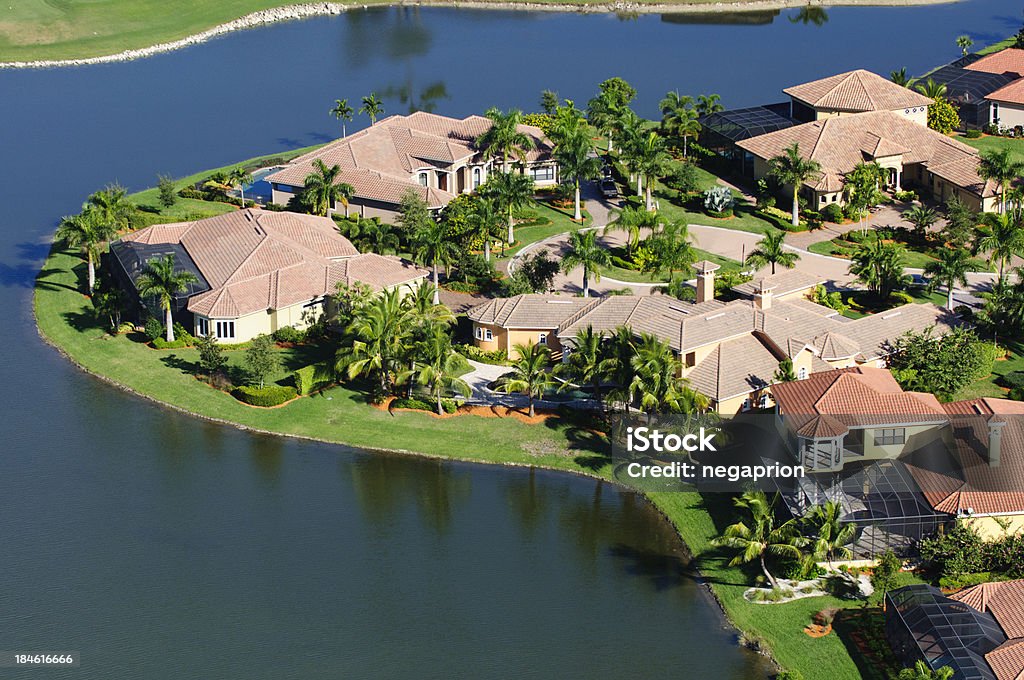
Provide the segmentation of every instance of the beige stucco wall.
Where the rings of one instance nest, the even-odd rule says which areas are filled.
[[[868,459],[895,459],[906,452],[908,453],[919,449],[943,437],[943,427],[934,425],[917,425],[904,427],[905,431],[905,444],[899,445],[878,445],[874,443],[875,430],[885,428],[866,428],[864,436],[864,457]]]
[[[1003,127],[1013,128],[1017,126],[1024,126],[1024,107],[1009,103],[999,102],[998,113],[999,125]]]
[[[504,329],[494,325],[474,323],[473,328],[474,345],[485,351],[493,351],[500,350],[505,351],[510,359],[518,358],[514,348],[516,344],[539,344],[540,334],[545,334],[547,339],[547,346],[553,354],[562,351],[562,346],[555,334],[555,329]],[[492,340],[481,339],[477,337],[477,329],[483,330],[490,329],[492,334]]]
[[[1013,515],[997,516],[1003,521],[1009,523],[1005,531],[999,524],[996,517],[973,517],[965,519],[965,523],[975,529],[985,540],[994,540],[1002,538],[1006,534],[1014,534],[1024,531],[1024,515]]]

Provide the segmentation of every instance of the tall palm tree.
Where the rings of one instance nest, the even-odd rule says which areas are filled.
[[[368,95],[361,98],[362,104],[358,112],[367,115],[371,121],[371,126],[375,125],[377,118],[385,113],[383,102],[377,97],[376,93],[372,92]]]
[[[582,221],[580,189],[581,182],[596,178],[600,172],[601,161],[594,152],[593,142],[587,132],[581,129],[569,136],[562,138],[556,145],[553,155],[559,166],[560,175],[562,180],[572,183],[574,190],[574,220]]]
[[[491,174],[479,191],[482,196],[493,199],[500,208],[507,212],[508,227],[507,243],[511,244],[515,241],[514,228],[514,211],[527,205],[532,201],[534,193],[534,181],[528,176],[516,173],[497,172]]]
[[[113,184],[91,194],[87,199],[84,208],[94,212],[99,220],[108,224],[116,231],[121,231],[127,229],[131,226],[131,219],[136,209],[134,205],[128,198],[126,189],[119,185]]]
[[[968,35],[962,35],[957,37],[956,41],[956,45],[962,50],[962,56],[967,56],[970,49],[973,46],[974,42]]]
[[[408,339],[409,317],[409,307],[403,303],[402,293],[396,289],[383,291],[372,299],[353,321],[348,331],[354,337],[351,347],[342,347],[337,353],[337,371],[346,373],[350,379],[361,375],[377,378],[377,387],[381,396],[387,394],[395,383],[399,365]]]
[[[253,176],[241,166],[233,168],[228,174],[230,186],[239,188],[240,197],[243,209],[245,206],[244,189],[246,185],[253,183]]]
[[[328,113],[333,116],[342,123],[343,133],[343,138],[347,137],[346,122],[352,122],[354,115],[354,109],[349,104],[347,99],[336,99],[334,107]]]
[[[653,195],[654,184],[665,172],[671,159],[667,152],[665,140],[655,132],[651,131],[644,136],[635,150],[636,155],[635,159],[636,171],[644,177],[645,204],[648,211],[654,210]]]
[[[534,148],[535,144],[533,139],[518,128],[522,124],[523,114],[520,109],[511,109],[507,112],[503,112],[495,106],[485,111],[485,115],[491,122],[491,127],[475,139],[475,143],[478,148],[483,149],[484,159],[502,158],[502,172],[509,172],[509,157],[514,157],[525,164],[526,160],[526,152]]]
[[[413,371],[418,382],[429,389],[430,393],[435,399],[437,414],[441,416],[444,412],[442,399],[446,393],[454,393],[468,398],[471,394],[471,389],[468,383],[458,376],[458,372],[464,364],[453,350],[450,335],[440,327],[434,327],[419,344],[419,353],[424,360],[417,371]]]
[[[807,521],[812,530],[813,536],[810,543],[810,552],[815,559],[826,559],[831,567],[833,559],[849,559],[853,554],[848,545],[853,542],[856,535],[856,528],[854,524],[847,522],[842,522],[842,508],[840,504],[834,501],[828,501],[814,507],[807,516]]]
[[[302,193],[302,201],[314,214],[322,216],[329,216],[333,205],[337,202],[342,203],[345,209],[345,215],[348,216],[349,199],[354,195],[354,188],[349,184],[338,181],[341,174],[341,167],[337,164],[328,168],[322,159],[317,158],[312,163],[314,170],[305,177]]]
[[[485,261],[489,262],[491,255],[491,242],[500,239],[504,218],[497,209],[494,200],[483,198],[476,202],[476,208],[466,217],[466,223],[469,228],[468,235],[475,239],[480,238],[483,244]]]
[[[631,256],[633,252],[640,242],[642,229],[654,230],[659,222],[657,214],[648,211],[641,207],[628,205],[622,208],[613,209],[611,213],[615,218],[606,226],[605,231],[624,231],[627,235],[627,254]]]
[[[894,70],[890,72],[890,81],[902,87],[911,88],[914,84],[916,82],[914,78],[908,77],[906,67],[903,67],[898,70]]]
[[[819,175],[821,171],[821,165],[816,161],[809,158],[805,159],[801,153],[797,142],[786,148],[783,154],[770,159],[768,174],[781,184],[792,186],[792,226],[799,226],[799,192],[803,183]]]
[[[1000,204],[1002,212],[1006,213],[1006,201],[1008,186],[1024,172],[1024,164],[1013,157],[1010,149],[1003,148],[982,152],[977,172],[982,179],[995,181],[1000,187]]]
[[[924,237],[928,228],[935,224],[939,218],[937,211],[929,206],[919,205],[915,205],[902,213],[902,217],[913,225],[919,237]]]
[[[639,343],[635,343],[635,352],[631,359],[634,375],[629,389],[631,396],[636,398],[640,407],[649,417],[658,412],[693,413],[706,410],[710,403],[707,397],[687,387],[685,379],[679,377],[681,367],[679,358],[669,345],[654,335],[645,333],[641,335]]]
[[[602,332],[595,332],[591,325],[584,328],[578,329],[571,343],[572,348],[568,355],[568,359],[556,368],[556,372],[565,376],[564,389],[574,386],[590,386],[594,399],[600,402],[602,398],[601,387],[605,372],[604,363],[606,358],[602,345],[606,335]]]
[[[584,112],[576,108],[573,100],[566,100],[565,106],[557,106],[550,129],[549,136],[557,143],[564,138],[576,135],[585,127],[586,123]]]
[[[86,259],[88,272],[87,279],[88,294],[92,297],[95,287],[95,268],[100,258],[101,246],[115,236],[116,231],[110,223],[102,220],[96,211],[87,209],[78,215],[63,217],[56,232],[56,239],[62,241],[69,247],[78,247]]]
[[[169,343],[175,340],[173,327],[172,306],[175,297],[178,293],[185,292],[188,288],[189,284],[198,282],[197,276],[186,270],[175,271],[175,259],[173,253],[164,256],[153,258],[147,261],[141,274],[136,281],[136,286],[140,296],[144,298],[155,297],[165,314],[166,339]]]
[[[924,273],[931,278],[934,284],[941,284],[947,287],[947,309],[952,311],[954,300],[954,287],[958,284],[967,285],[967,274],[970,268],[970,256],[967,250],[959,248],[940,248],[937,254],[938,259],[927,263],[924,269]]]
[[[563,255],[561,262],[561,270],[567,274],[577,267],[581,267],[583,271],[582,285],[583,297],[589,297],[589,280],[592,274],[596,283],[601,281],[598,266],[607,266],[610,261],[610,256],[607,250],[597,243],[597,234],[594,230],[585,231],[575,230],[570,234],[567,251]]]
[[[548,369],[550,361],[550,350],[546,345],[532,344],[527,345],[519,343],[514,346],[517,357],[511,364],[511,371],[498,379],[498,389],[507,393],[517,392],[527,395],[529,403],[529,416],[533,417],[535,413],[535,400],[542,398],[546,390],[554,386],[555,382],[553,375]]]
[[[683,156],[687,156],[687,143],[688,137],[699,134],[701,127],[697,120],[699,115],[693,107],[693,99],[688,96],[683,96],[677,91],[670,91],[661,101],[659,107],[662,114],[662,126],[666,134],[683,139]]]
[[[615,132],[622,113],[622,108],[612,93],[607,91],[603,91],[587,103],[587,121],[607,138],[607,153],[613,152]]]
[[[701,116],[706,116],[723,111],[725,107],[721,102],[721,97],[717,94],[710,94],[708,95],[702,94],[697,96],[697,102],[695,106],[697,113]]]
[[[998,263],[999,280],[1003,279],[1005,266],[1011,261],[1014,256],[1024,254],[1024,229],[1007,214],[985,213],[982,217],[983,225],[985,230],[977,242],[978,251],[989,253],[989,264]]]
[[[748,254],[745,262],[758,269],[770,264],[772,276],[776,273],[776,264],[781,265],[787,268],[792,268],[801,257],[796,253],[785,250],[784,243],[786,233],[781,231],[767,232],[752,251]]]
[[[712,540],[712,545],[728,547],[740,551],[731,561],[729,566],[737,566],[758,560],[763,573],[773,588],[778,588],[778,582],[768,569],[767,558],[771,556],[800,559],[801,555],[800,548],[807,544],[808,540],[800,535],[797,525],[793,519],[778,524],[773,511],[773,502],[768,499],[763,491],[749,491],[734,499],[734,505],[749,512],[748,521],[739,521],[727,527],[722,536]]]
[[[448,265],[455,256],[458,250],[456,243],[451,239],[446,226],[438,221],[432,220],[421,227],[413,236],[413,254],[415,259],[430,266],[432,271],[433,293],[433,304],[437,306],[440,302],[439,295],[439,265]]]
[[[935,82],[930,76],[925,82],[916,84],[915,89],[922,94],[934,100],[944,99],[948,92],[947,84]]]
[[[904,274],[906,248],[897,243],[888,243],[879,239],[859,247],[854,253],[848,270],[871,290],[883,299],[888,299],[893,290],[906,284],[910,278]]]

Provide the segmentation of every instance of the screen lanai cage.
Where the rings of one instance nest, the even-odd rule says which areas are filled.
[[[815,506],[830,501],[838,503],[842,509],[842,521],[852,523],[857,529],[856,538],[850,547],[857,559],[876,558],[889,548],[900,554],[908,554],[916,542],[935,533],[940,527],[948,525],[953,519],[950,515],[935,511],[926,501],[918,485],[900,460],[882,460],[846,466],[839,472],[811,473],[804,477],[791,480],[780,488],[781,495],[792,517],[803,517]]]
[[[886,594],[886,635],[898,659],[905,667],[913,666],[916,661],[923,660],[934,670],[949,666],[958,680],[998,680],[984,656],[1000,646],[1007,638],[993,616],[945,596],[934,586],[919,584],[905,587]]]

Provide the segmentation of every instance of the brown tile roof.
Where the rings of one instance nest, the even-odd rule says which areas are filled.
[[[920,331],[933,326],[938,333],[946,333],[958,323],[951,313],[941,307],[935,305],[910,303],[893,309],[864,317],[838,326],[837,330],[859,348],[858,361],[868,361],[889,356],[892,352],[892,342],[909,331]]]
[[[932,100],[919,93],[896,84],[878,75],[865,70],[855,70],[784,89],[785,93],[816,108],[838,111],[857,112],[891,110],[930,105]]]
[[[352,184],[356,197],[396,204],[400,202],[404,194],[412,188],[433,208],[443,207],[454,197],[452,193],[421,187],[412,175],[420,169],[443,168],[468,159],[481,163],[474,139],[491,127],[491,120],[480,116],[470,116],[461,120],[425,112],[417,112],[406,116],[395,115],[381,120],[375,125],[333,142],[295,159],[282,169],[268,177],[268,181],[298,187],[303,185],[305,177],[311,172],[313,160],[320,159],[329,167],[336,164],[342,169],[339,181]],[[519,129],[534,140],[535,147],[526,153],[528,162],[542,161],[551,158],[552,145],[539,128],[523,125]]]
[[[769,385],[778,366],[779,360],[767,347],[750,334],[742,337],[724,342],[716,348],[693,368],[687,377],[693,388],[716,401],[721,401],[753,392]]]
[[[984,583],[964,589],[950,597],[966,604],[982,612],[988,612],[992,614],[1008,638],[1024,638],[1024,580]]]
[[[964,67],[969,70],[998,74],[1010,72],[1024,77],[1024,49],[1008,48],[985,56]]]
[[[1024,680],[1024,639],[1008,640],[994,650],[985,655],[986,660],[996,675],[997,680]]]
[[[351,242],[339,233],[332,219],[289,212],[271,212],[249,209],[191,222],[153,226],[125,236],[123,240],[144,243],[180,243],[212,289],[189,298],[187,306],[189,311],[213,318],[234,318],[262,310],[277,309],[332,293],[338,280],[360,280],[377,289],[422,278],[427,272],[397,260],[370,254],[360,255]]]
[[[499,326],[505,328],[542,329],[557,329],[568,319],[580,311],[600,304],[601,298],[580,298],[565,296],[534,294],[525,294],[507,298],[498,298],[489,300],[470,309],[467,313],[468,318],[479,323]]]
[[[785,269],[773,275],[769,275],[733,287],[732,291],[746,297],[753,297],[760,287],[768,287],[775,296],[782,296],[813,288],[817,285],[825,282],[827,278],[797,269]]]
[[[818,191],[839,191],[843,185],[843,176],[861,162],[873,159],[868,149],[881,148],[879,139],[894,140],[907,149],[902,158],[904,164],[919,163],[935,174],[976,195],[988,197],[996,195],[998,188],[994,182],[982,180],[976,173],[980,157],[975,149],[897,114],[887,111],[878,111],[815,121],[740,141],[739,146],[764,159],[778,156],[794,143],[798,144],[803,156],[821,163],[822,173],[804,184]]]
[[[1012,82],[985,96],[986,99],[996,101],[1017,104],[1024,104],[1024,78]]]

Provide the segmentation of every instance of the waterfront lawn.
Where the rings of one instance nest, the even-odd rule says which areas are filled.
[[[985,135],[979,138],[972,139],[961,135],[957,137],[958,140],[975,148],[982,153],[989,151],[1008,149],[1011,153],[1013,160],[1020,162],[1024,162],[1024,139]]]

